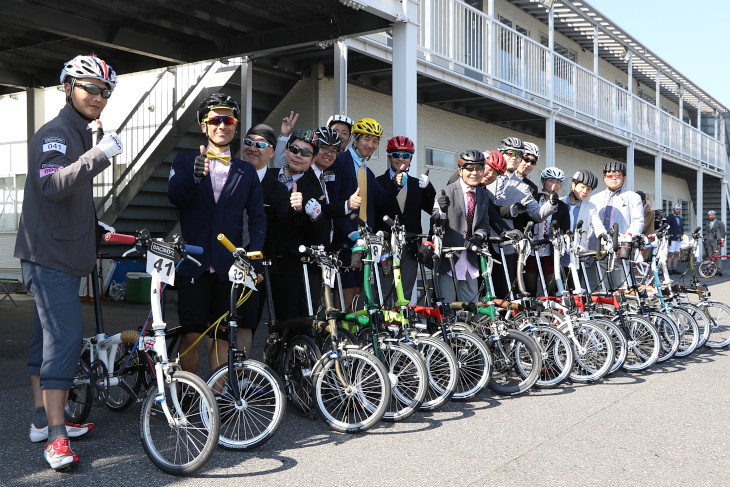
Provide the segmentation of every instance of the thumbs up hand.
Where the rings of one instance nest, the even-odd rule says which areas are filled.
[[[294,183],[292,189],[290,197],[290,202],[291,206],[295,211],[300,212],[302,211],[303,198],[302,193],[297,191],[297,185],[298,184]]]
[[[356,210],[360,208],[362,202],[362,198],[359,196],[360,192],[360,188],[357,188],[356,192],[352,194],[348,200],[348,206],[350,210]]]

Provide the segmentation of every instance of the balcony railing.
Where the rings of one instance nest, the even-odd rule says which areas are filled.
[[[629,138],[636,138],[647,146],[666,150],[675,155],[699,165],[722,172],[726,172],[727,154],[722,142],[683,122],[624,89],[608,81],[507,26],[496,21],[483,12],[456,0],[421,0],[419,6],[419,57],[428,61],[541,104],[562,107],[562,112]]]

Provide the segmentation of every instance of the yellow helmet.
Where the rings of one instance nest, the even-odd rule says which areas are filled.
[[[364,118],[359,120],[353,125],[351,133],[354,134],[363,134],[372,135],[379,138],[383,136],[383,130],[381,126],[378,122],[373,119],[369,118]]]

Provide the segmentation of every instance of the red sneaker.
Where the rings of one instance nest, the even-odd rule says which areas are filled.
[[[76,466],[80,461],[79,457],[74,454],[69,445],[69,439],[65,438],[60,438],[52,443],[47,443],[44,452],[44,458],[54,470],[62,470]]]

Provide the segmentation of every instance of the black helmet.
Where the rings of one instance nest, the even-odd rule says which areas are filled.
[[[626,174],[626,166],[623,162],[617,161],[612,161],[605,164],[603,170],[604,175],[608,172],[619,171],[625,176]]]
[[[481,151],[477,150],[467,150],[459,155],[458,165],[461,167],[466,164],[478,164],[485,165],[485,159],[484,155]]]
[[[522,140],[516,137],[509,137],[502,140],[500,148],[498,150],[501,152],[511,151],[524,152],[525,150],[524,144]]]
[[[330,128],[326,127],[320,127],[314,132],[319,141],[321,147],[323,145],[335,147],[339,149],[341,147],[342,141],[341,137],[338,132]]]
[[[591,188],[591,189],[595,189],[598,184],[598,180],[596,176],[592,172],[588,170],[579,170],[574,174],[572,178],[574,183],[582,183]]]
[[[238,103],[231,97],[222,93],[215,93],[202,100],[198,108],[197,114],[198,122],[202,123],[210,110],[218,108],[232,109],[234,118],[238,119],[239,117],[240,109]]]
[[[317,135],[314,131],[310,130],[302,129],[298,129],[293,131],[288,140],[286,145],[287,149],[294,140],[299,139],[312,145],[313,149],[313,155],[317,156],[320,147],[320,143],[319,139]]]

